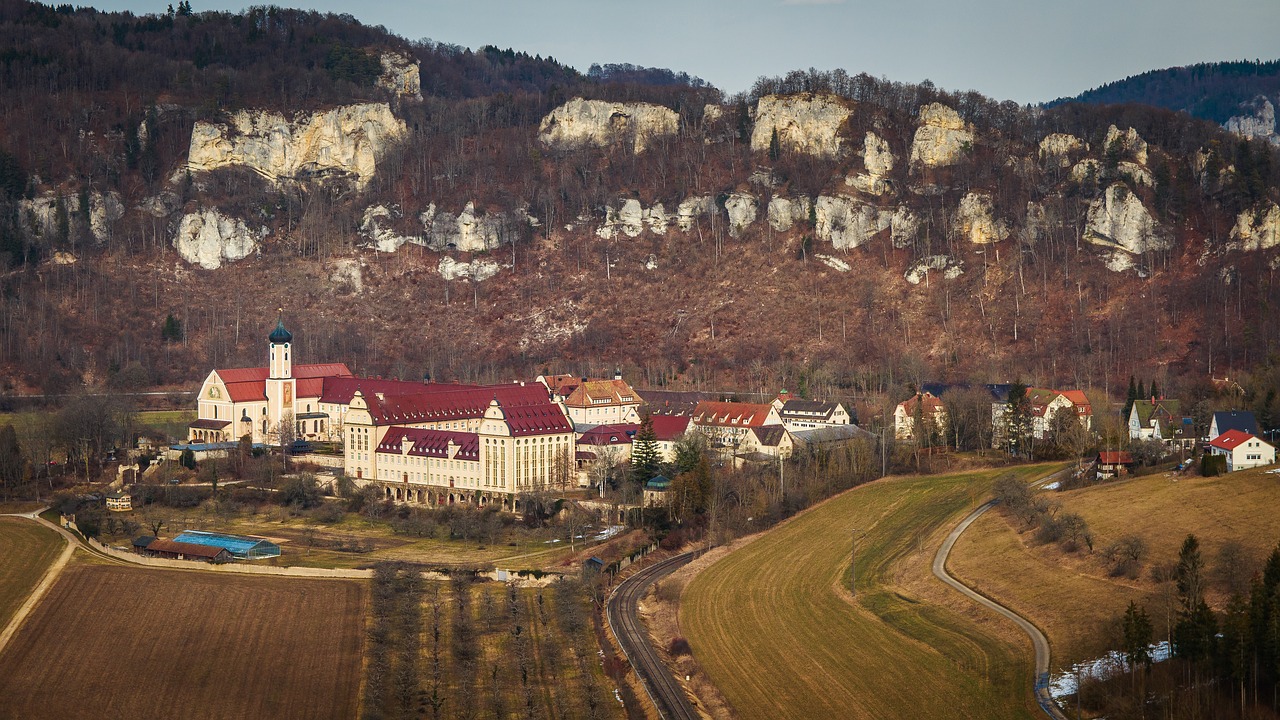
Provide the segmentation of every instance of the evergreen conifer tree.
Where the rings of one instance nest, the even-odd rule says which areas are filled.
[[[1129,418],[1134,402],[1139,398],[1134,376],[1131,375],[1128,388],[1123,414],[1126,420]]]
[[[633,442],[631,465],[631,470],[633,481],[642,485],[660,474],[660,459],[658,451],[657,440],[651,418],[647,416],[643,420]]]

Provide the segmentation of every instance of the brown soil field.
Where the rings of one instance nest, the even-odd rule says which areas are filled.
[[[30,520],[0,517],[0,569],[0,629],[4,628],[14,614],[38,583],[48,567],[62,550],[64,541],[53,531]]]
[[[345,581],[268,578],[76,563],[70,565],[0,658],[0,718],[155,718],[220,719],[348,718],[356,716],[368,598],[365,584]]]
[[[1246,580],[1280,541],[1280,477],[1257,469],[1209,478],[1162,473],[1063,492],[1048,492],[1047,497],[1061,504],[1061,511],[1081,514],[1094,536],[1094,552],[1065,553],[1055,544],[1040,544],[1034,541],[1035,532],[998,510],[986,514],[973,524],[954,546],[948,566],[956,577],[1034,621],[1050,639],[1055,667],[1097,656],[1112,638],[1110,626],[1131,600],[1146,608],[1155,626],[1156,639],[1165,639],[1169,631],[1174,593],[1171,582],[1159,583],[1153,578],[1152,567],[1175,562],[1180,547],[1187,534],[1197,535],[1210,580],[1207,596],[1212,605],[1224,607],[1228,594],[1223,579],[1226,569],[1221,554],[1225,545],[1236,544],[1241,552],[1232,562]],[[1146,542],[1148,550],[1137,578],[1113,577],[1103,549],[1124,535],[1137,535]]]

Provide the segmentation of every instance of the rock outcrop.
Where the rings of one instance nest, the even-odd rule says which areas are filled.
[[[243,110],[233,113],[225,124],[196,121],[192,134],[187,166],[190,171],[208,171],[231,166],[247,167],[273,182],[289,179],[298,180],[335,176],[352,178],[359,189],[364,187],[374,178],[377,161],[389,145],[407,134],[404,122],[394,116],[386,102],[344,106],[288,120],[277,112]]]
[[[1148,251],[1168,249],[1170,241],[1163,229],[1159,226],[1139,198],[1122,183],[1115,183],[1107,188],[1103,196],[1093,201],[1088,212],[1084,237],[1087,241],[1104,246],[1117,248],[1133,254],[1141,254]]]
[[[677,227],[682,231],[689,232],[699,217],[715,214],[717,209],[714,198],[710,196],[696,196],[683,199],[677,207],[676,220]]]
[[[394,252],[407,243],[422,245],[426,244],[424,237],[419,235],[403,235],[388,226],[401,215],[398,205],[390,207],[379,205],[368,207],[363,216],[360,228],[360,233],[370,240],[374,248],[381,252]]]
[[[752,152],[765,152],[769,150],[774,132],[776,131],[780,147],[785,150],[820,157],[834,157],[840,154],[842,142],[838,131],[852,113],[843,99],[826,95],[795,95],[785,96],[769,95],[760,98],[757,103],[751,140]]]
[[[913,140],[910,159],[911,166],[935,167],[953,165],[962,158],[966,148],[971,147],[975,140],[974,129],[964,121],[954,109],[939,103],[933,103],[921,107],[919,114],[919,124]]]
[[[892,184],[887,178],[896,163],[888,142],[868,130],[865,136],[863,152],[865,172],[845,177],[845,183],[864,193],[877,196],[884,195],[892,191]]]
[[[1131,127],[1122,133],[1115,125],[1111,125],[1108,130],[1102,152],[1110,152],[1113,147],[1117,148],[1123,155],[1131,158],[1140,165],[1146,165],[1148,161],[1148,146],[1135,129]]]
[[[972,192],[967,194],[960,200],[955,219],[955,229],[957,233],[974,244],[988,244],[1001,241],[1008,236],[1008,231],[1004,224],[994,218],[992,199],[988,193]]]
[[[916,215],[905,205],[897,209],[890,218],[891,241],[894,247],[900,249],[908,247],[914,243],[919,233],[919,221]]]
[[[679,126],[679,115],[665,106],[647,103],[620,103],[574,98],[545,116],[540,124],[538,138],[541,143],[553,149],[572,149],[584,147],[606,147],[619,143],[629,145],[633,153],[641,153],[656,139],[677,134]]]
[[[1059,167],[1067,167],[1071,165],[1071,158],[1074,154],[1086,149],[1085,145],[1081,139],[1073,135],[1061,133],[1053,133],[1044,137],[1039,144],[1039,160],[1047,164],[1055,164]]]
[[[113,224],[123,216],[124,210],[118,192],[110,191],[105,193],[95,192],[88,193],[88,228],[84,227],[85,212],[81,207],[81,198],[79,193],[66,194],[46,193],[30,200],[21,200],[18,205],[23,229],[42,238],[54,238],[58,232],[58,209],[60,201],[66,216],[68,231],[86,230],[96,242],[103,243],[110,239]]]
[[[469,263],[460,262],[450,257],[446,256],[440,259],[437,270],[444,279],[449,281],[463,279],[475,282],[482,282],[491,278],[499,273],[502,266],[494,261],[484,258],[478,258]]]
[[[931,272],[939,274],[945,279],[954,279],[963,274],[962,261],[958,261],[947,255],[933,255],[921,258],[910,265],[904,274],[904,278],[913,285],[917,285],[929,278]]]
[[[1256,210],[1247,210],[1239,214],[1237,221],[1231,232],[1231,237],[1240,243],[1241,250],[1266,250],[1280,246],[1280,206],[1269,202],[1266,207]]]
[[[410,58],[394,52],[386,51],[381,54],[380,59],[383,72],[377,81],[377,85],[399,97],[422,101],[419,64]]]
[[[645,209],[638,199],[629,198],[622,201],[620,206],[616,208],[609,206],[605,209],[606,215],[604,224],[597,228],[596,233],[600,238],[613,239],[620,233],[630,237],[638,237],[647,227],[653,234],[664,235],[670,222],[662,202]]]
[[[226,261],[238,261],[257,251],[258,242],[265,233],[251,231],[242,219],[228,217],[212,207],[184,215],[172,243],[182,259],[207,269],[217,269]]]
[[[797,223],[808,222],[812,203],[809,197],[790,198],[775,196],[769,202],[767,210],[768,221],[773,230],[780,232],[787,232]]]
[[[891,226],[893,214],[844,196],[818,196],[815,211],[817,223],[816,233],[819,238],[830,242],[835,249],[849,249],[858,247],[869,241],[871,237]]]
[[[452,249],[467,252],[480,252],[494,249],[510,241],[519,230],[520,222],[529,222],[520,218],[518,212],[514,214],[505,212],[487,213],[477,212],[474,203],[469,201],[457,216],[437,209],[433,203],[419,217],[427,233],[429,247],[437,251]]]
[[[729,220],[729,233],[731,237],[739,237],[746,228],[755,222],[758,212],[758,202],[756,198],[743,193],[733,193],[725,200],[725,207]]]
[[[360,230],[361,234],[370,239],[377,250],[384,252],[394,252],[406,243],[421,245],[437,251],[452,250],[467,252],[481,252],[494,249],[511,239],[521,223],[528,223],[527,216],[505,213],[482,214],[477,212],[473,202],[468,202],[458,215],[440,210],[432,202],[418,217],[425,231],[425,235],[404,235],[388,226],[401,215],[399,207],[373,206],[365,211]]]
[[[1280,146],[1280,137],[1277,133],[1275,113],[1275,108],[1271,101],[1264,96],[1258,96],[1252,104],[1253,108],[1253,113],[1230,117],[1223,125],[1230,132],[1243,138],[1254,139],[1264,139]]]

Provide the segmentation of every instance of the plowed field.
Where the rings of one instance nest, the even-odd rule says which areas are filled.
[[[363,582],[273,578],[134,568],[80,563],[69,566],[0,658],[0,718],[183,718],[187,720],[245,718],[347,718],[356,716],[367,600]]]

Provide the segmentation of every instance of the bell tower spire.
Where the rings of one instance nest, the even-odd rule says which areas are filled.
[[[278,324],[268,337],[270,343],[269,352],[269,377],[275,379],[284,379],[292,377],[291,372],[291,347],[292,335],[285,327],[283,321],[283,308],[278,308]]]

